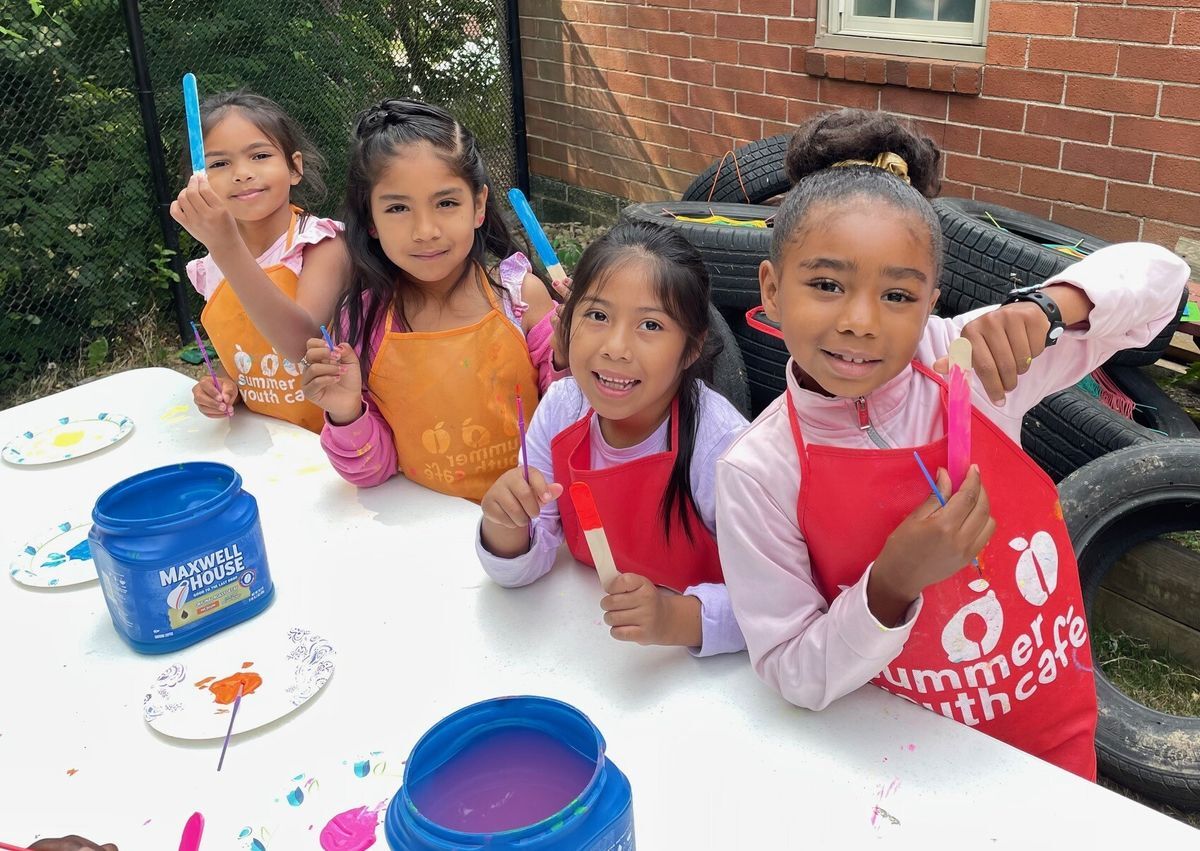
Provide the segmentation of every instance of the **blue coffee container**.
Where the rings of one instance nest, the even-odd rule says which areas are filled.
[[[625,775],[605,756],[606,745],[602,734],[582,712],[566,703],[544,697],[524,696],[492,699],[466,707],[441,720],[418,741],[405,767],[403,785],[387,807],[385,834],[391,851],[445,851],[469,849],[510,849],[524,851],[635,851],[631,787]],[[490,736],[512,730],[530,731],[550,737],[590,764],[591,774],[576,798],[557,812],[533,824],[493,833],[468,833],[434,822],[419,810],[411,792],[432,781],[458,755]]]
[[[274,595],[255,498],[242,489],[241,476],[228,465],[193,461],[145,471],[112,486],[99,496],[92,513],[93,525],[88,538],[110,615],[117,631],[137,652],[154,654],[179,650],[258,614],[268,606]]]

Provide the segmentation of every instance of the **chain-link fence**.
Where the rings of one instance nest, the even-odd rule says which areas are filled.
[[[134,0],[7,0],[0,22],[0,330],[0,399],[7,387],[41,371],[48,362],[77,358],[81,352],[100,362],[123,329],[149,309],[166,309],[176,294],[182,295],[186,312],[196,314],[200,303],[188,285],[175,282],[183,261],[204,251],[183,232],[180,258],[167,249],[159,213],[135,66],[141,59],[129,30],[137,30]],[[181,186],[180,163],[185,144],[180,79],[187,70],[197,74],[201,96],[241,86],[275,99],[300,122],[328,162],[325,178],[330,191],[314,212],[336,216],[344,186],[347,136],[354,113],[385,94],[417,96],[445,106],[478,135],[498,187],[513,185],[517,166],[513,142],[513,104],[504,0],[424,0],[420,3],[356,0],[161,0],[141,9],[141,36],[159,129],[150,139],[164,151],[166,196],[173,196]]]

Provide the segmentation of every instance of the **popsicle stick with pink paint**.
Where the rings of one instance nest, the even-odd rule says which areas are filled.
[[[590,489],[585,482],[574,482],[570,489],[571,498],[603,588],[607,590],[620,575],[617,568]]]
[[[959,337],[950,343],[949,352],[947,449],[948,453],[947,470],[951,480],[952,490],[956,492],[962,484],[970,465],[971,431],[970,377],[972,369],[972,344],[967,338]]]

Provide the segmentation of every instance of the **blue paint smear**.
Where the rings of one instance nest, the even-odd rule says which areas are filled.
[[[62,417],[58,420],[60,424],[67,424],[69,421],[69,417]]]
[[[37,549],[30,545],[25,546],[25,553],[32,556],[37,554]]]
[[[67,556],[69,560],[79,560],[84,561],[91,558],[89,539],[86,538],[67,551]]]
[[[69,521],[58,524],[58,528],[63,532],[68,532],[71,528],[71,523]]]
[[[298,786],[287,795],[288,804],[294,807],[300,806],[303,802],[305,797],[303,792]]]
[[[27,439],[32,439],[34,435],[31,431],[28,431],[24,433],[24,437]]]
[[[365,760],[354,763],[353,770],[356,777],[363,778],[369,774],[371,766],[369,760]]]
[[[266,847],[261,841],[257,839],[253,839],[250,847],[252,851],[266,851]]]

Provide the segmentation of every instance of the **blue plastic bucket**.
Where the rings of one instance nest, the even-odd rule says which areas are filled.
[[[391,851],[449,851],[453,849],[520,849],[524,851],[633,851],[635,847],[631,789],[626,776],[605,756],[605,740],[586,715],[568,704],[544,697],[524,696],[488,700],[460,710],[440,721],[418,741],[405,767],[403,785],[388,807],[384,829]],[[510,821],[538,810],[539,805],[546,814],[529,823],[498,830],[480,830],[480,823]]]
[[[255,498],[242,489],[241,476],[228,465],[193,461],[150,470],[117,483],[100,495],[93,510],[89,541],[108,609],[117,632],[138,652],[156,654],[180,649],[258,614],[269,605],[274,595]]]

